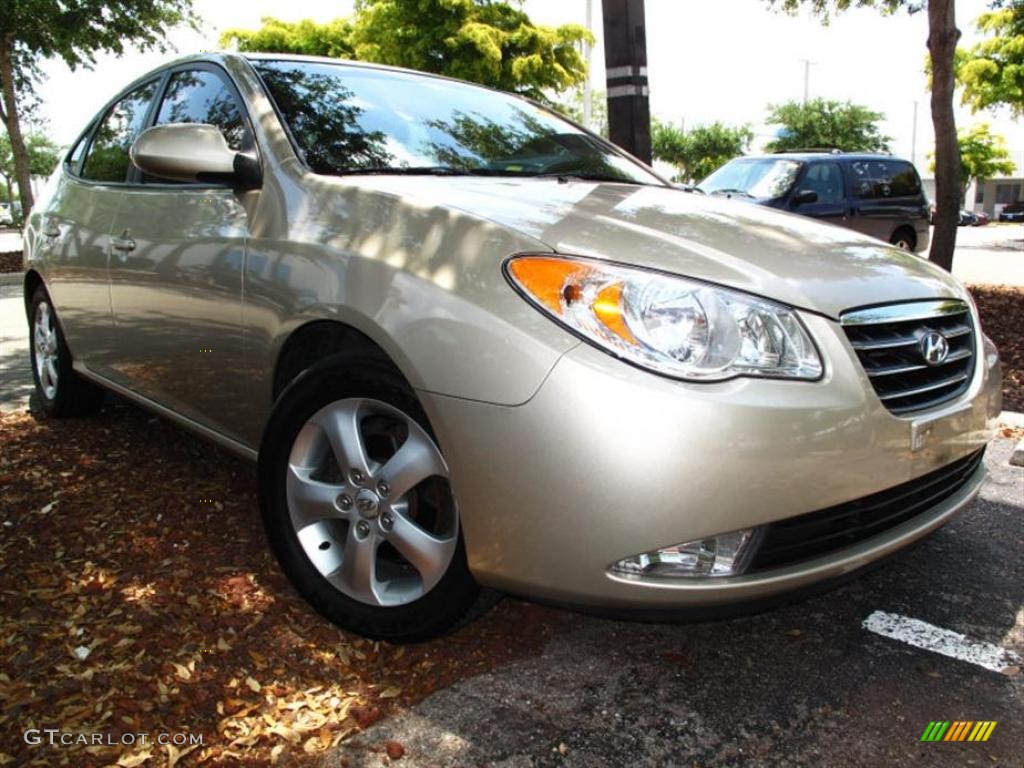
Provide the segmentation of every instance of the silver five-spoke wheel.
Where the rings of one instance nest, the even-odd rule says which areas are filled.
[[[49,400],[53,400],[56,396],[58,381],[58,341],[52,313],[48,302],[42,301],[37,304],[33,326],[34,344],[34,363],[39,383],[45,397]]]
[[[347,398],[330,403],[313,414],[300,429],[289,452],[286,491],[289,516],[303,550],[317,571],[335,588],[351,598],[372,606],[396,606],[408,604],[430,591],[446,573],[458,543],[458,514],[448,484],[448,467],[432,438],[416,421],[390,404],[367,398]]]

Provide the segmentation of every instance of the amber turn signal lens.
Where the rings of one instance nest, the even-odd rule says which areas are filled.
[[[535,257],[514,260],[509,263],[509,269],[515,280],[537,300],[541,302],[549,309],[559,315],[563,313],[563,301],[569,303],[582,299],[582,290],[578,284],[578,279],[583,277],[587,271],[586,267],[564,259]]]
[[[623,314],[622,293],[622,284],[617,282],[607,286],[598,293],[592,307],[594,314],[606,327],[626,341],[635,344],[637,340],[626,324]]]

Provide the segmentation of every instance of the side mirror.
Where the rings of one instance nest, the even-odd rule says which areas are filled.
[[[804,189],[797,192],[794,196],[792,202],[794,206],[815,203],[818,201],[818,195],[816,191]]]
[[[260,182],[260,168],[254,153],[236,152],[230,149],[221,131],[213,125],[182,123],[151,127],[140,134],[129,151],[132,163],[145,173],[161,178],[185,182],[210,182],[229,183],[246,188],[258,187]]]

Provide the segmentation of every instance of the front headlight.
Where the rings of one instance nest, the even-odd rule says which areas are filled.
[[[511,258],[507,263],[507,275],[536,306],[573,331],[615,355],[644,368],[673,377],[695,381],[719,381],[740,376],[778,377],[811,380],[821,377],[823,364],[806,328],[792,309],[765,299],[681,277],[587,259],[526,255]]]

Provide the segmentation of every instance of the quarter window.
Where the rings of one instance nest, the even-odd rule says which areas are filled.
[[[156,92],[157,80],[138,87],[110,108],[97,129],[88,150],[82,172],[83,178],[103,182],[125,183],[130,166],[129,151],[131,145],[144,126],[148,110]]]
[[[228,145],[233,151],[241,151],[245,137],[245,126],[237,100],[224,81],[214,73],[206,70],[179,71],[172,75],[158,113],[155,125],[178,123],[197,123],[210,124],[219,128],[224,135]]]
[[[920,180],[913,166],[906,162],[882,160],[867,160],[863,161],[853,161],[850,165],[853,181],[853,191],[856,196],[863,199],[871,199],[918,196],[921,192]]]

